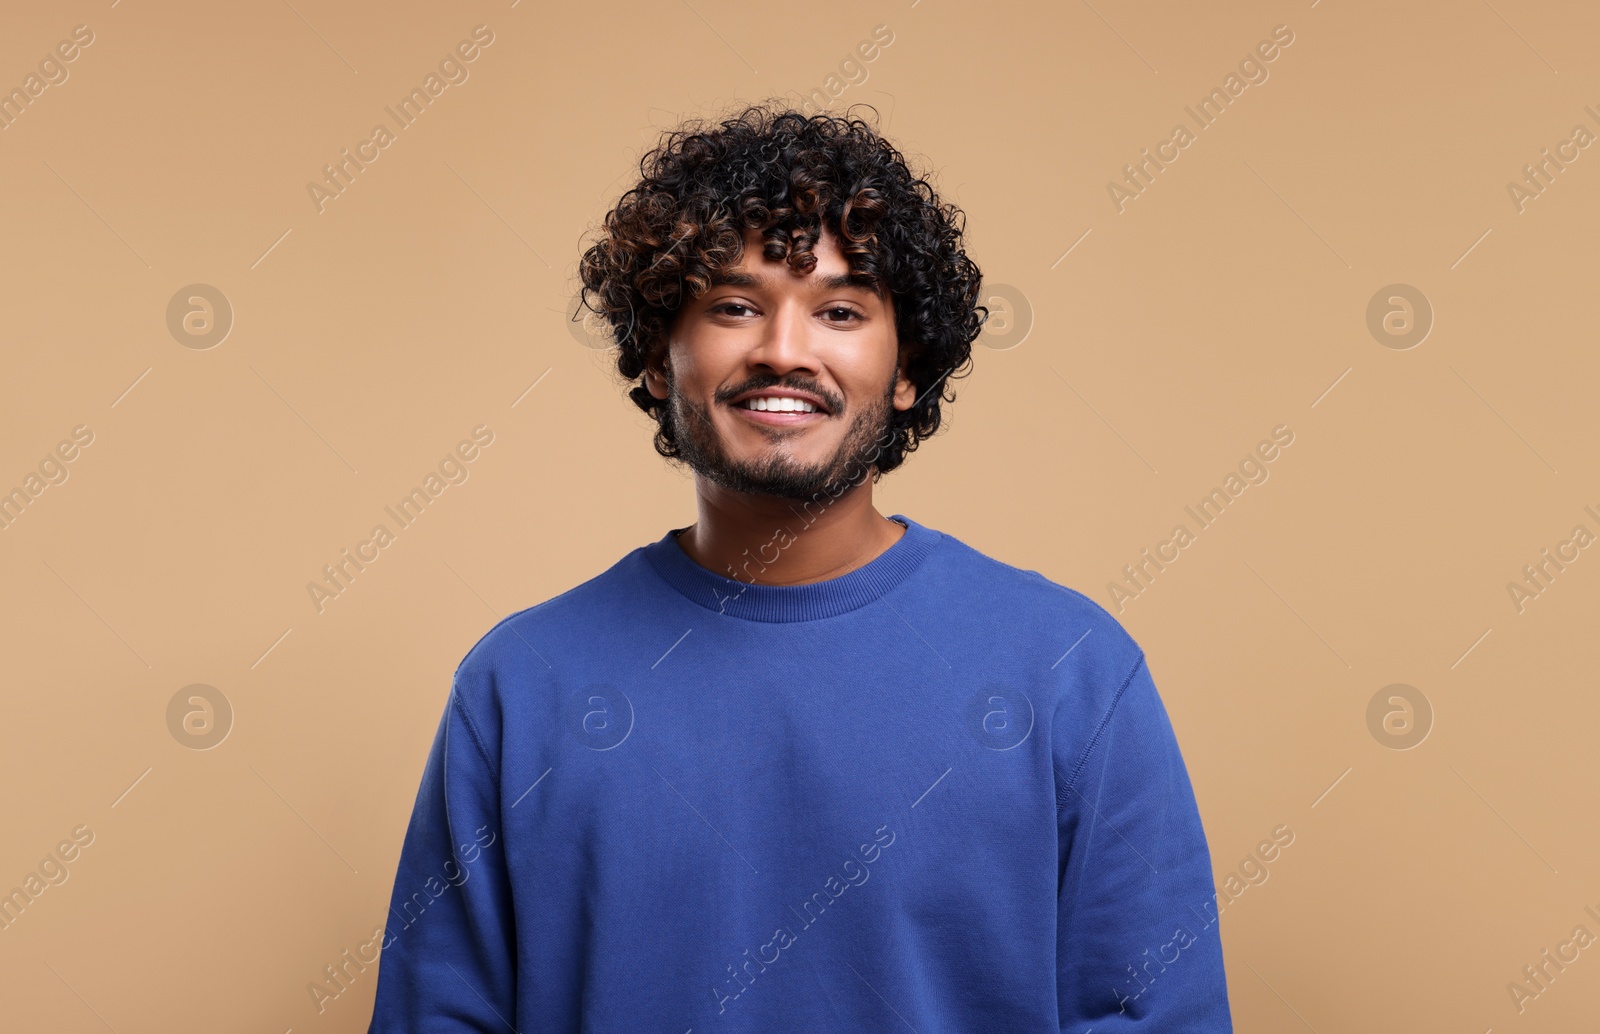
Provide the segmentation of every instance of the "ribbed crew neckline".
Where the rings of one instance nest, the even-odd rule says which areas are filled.
[[[686,528],[671,529],[659,540],[641,549],[646,559],[661,578],[689,600],[709,610],[742,619],[769,622],[796,622],[825,618],[851,611],[881,598],[909,577],[936,545],[943,534],[899,513],[889,518],[905,526],[905,532],[882,553],[863,566],[835,578],[799,585],[777,586],[726,577],[700,565],[684,551],[675,536]],[[752,577],[760,577],[752,564]]]

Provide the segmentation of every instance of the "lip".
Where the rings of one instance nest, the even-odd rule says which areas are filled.
[[[741,417],[765,426],[787,427],[804,425],[826,419],[827,414],[823,412],[771,411],[764,411],[749,409],[733,404],[731,408]]]
[[[814,407],[818,415],[829,415],[828,409],[820,398],[807,392],[783,388],[768,388],[745,392],[730,401],[730,405],[735,408],[741,408],[742,403],[753,398],[764,397],[791,398],[808,403]]]

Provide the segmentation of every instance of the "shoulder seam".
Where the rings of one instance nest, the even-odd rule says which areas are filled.
[[[499,775],[490,761],[482,740],[460,695],[456,690],[452,688],[451,697],[451,703],[458,713],[487,771],[495,783],[497,792],[499,788]]]
[[[1083,592],[1073,587],[1056,581],[1036,570],[1023,570],[1023,573],[1030,575],[1049,586],[1064,592],[1082,601],[1095,611],[1103,615],[1117,625],[1126,633],[1126,628],[1121,626],[1121,622],[1117,615],[1111,613],[1105,606]],[[995,561],[1003,564],[1003,561]],[[1022,570],[1017,568],[1013,570]]]
[[[975,550],[981,556],[995,564],[1026,576],[1049,587],[1065,593],[1080,600],[1092,609],[1110,620],[1132,639],[1131,633],[1127,633],[1127,629],[1121,625],[1121,619],[1102,604],[1077,588],[1057,581],[1037,570],[1021,568]]]
[[[1066,784],[1057,796],[1058,807],[1065,805],[1067,799],[1066,794],[1073,791],[1078,778],[1092,753],[1131,681],[1141,666],[1145,664],[1145,655],[1142,648],[1135,662],[1121,682],[1113,699],[1096,728]]]
[[[1079,589],[1055,580],[1036,569],[1024,568],[1014,565],[982,551],[968,543],[947,533],[939,532],[943,538],[955,543],[971,554],[989,563],[1077,599],[1088,606],[1092,612],[1097,613],[1114,625],[1137,647],[1137,642],[1122,623],[1120,617],[1112,612],[1104,605]]]

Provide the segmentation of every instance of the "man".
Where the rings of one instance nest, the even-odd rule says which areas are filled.
[[[431,751],[400,857],[376,992],[372,1032],[518,1031],[524,1034],[831,1032],[1158,1034],[1232,1031],[1208,848],[1182,757],[1141,648],[1101,606],[1037,573],[1007,566],[908,516],[876,511],[871,487],[939,426],[939,404],[980,330],[979,271],[962,250],[961,219],[865,121],[756,107],[718,124],[693,123],[663,138],[581,262],[585,298],[608,322],[633,400],[657,420],[656,449],[694,470],[698,517],[569,591],[499,622],[462,660]]]

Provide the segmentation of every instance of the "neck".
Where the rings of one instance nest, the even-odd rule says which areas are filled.
[[[905,529],[878,512],[873,504],[870,478],[830,502],[805,503],[768,496],[754,496],[729,491],[697,478],[697,522],[676,536],[680,546],[696,564],[739,581],[778,586],[805,584],[839,577],[872,561],[897,541]]]

